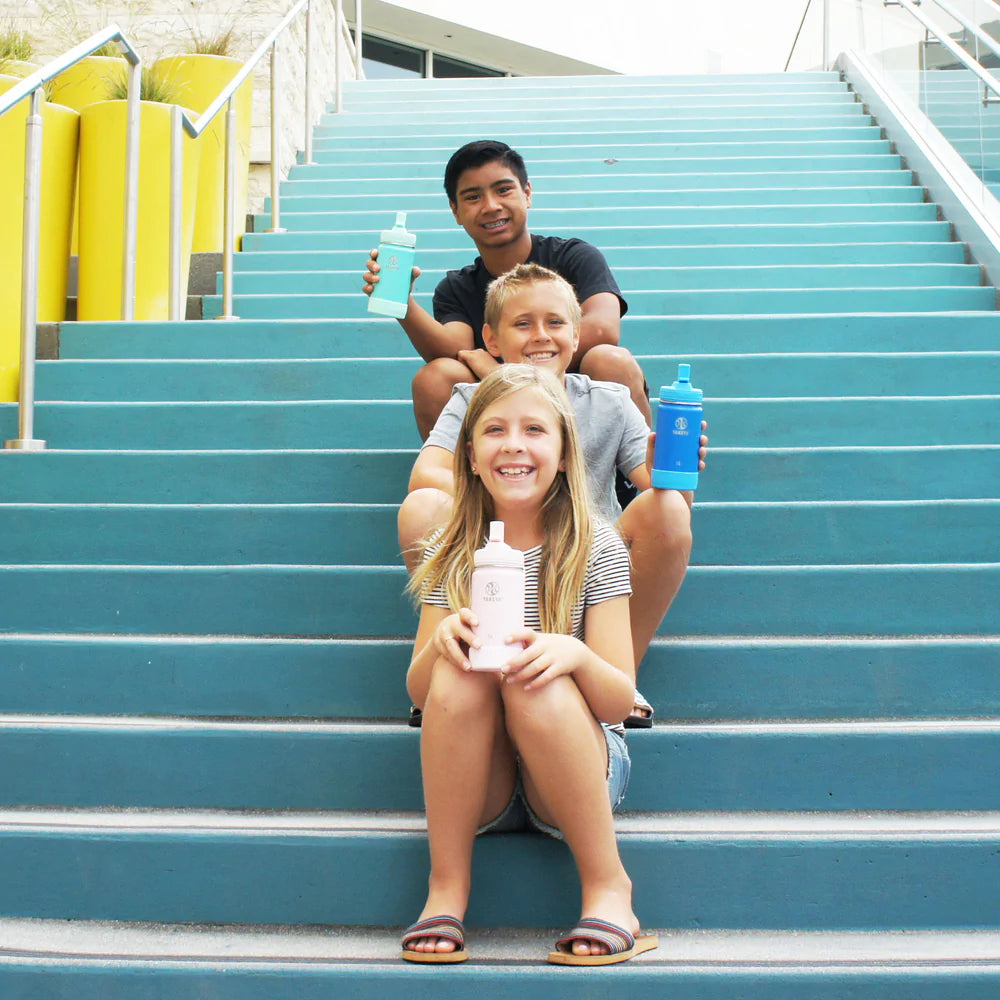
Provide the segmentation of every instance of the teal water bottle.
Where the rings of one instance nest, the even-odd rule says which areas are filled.
[[[652,487],[664,489],[693,490],[697,488],[702,415],[702,390],[692,387],[690,380],[690,364],[680,363],[677,379],[672,385],[661,387],[657,412],[654,463],[651,479]]]
[[[405,229],[406,212],[398,212],[393,229],[382,232],[378,252],[378,280],[368,301],[368,312],[389,316],[399,319],[403,318],[407,311],[415,253],[416,236]]]

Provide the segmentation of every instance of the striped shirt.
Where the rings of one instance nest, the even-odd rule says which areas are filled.
[[[581,594],[573,610],[571,618],[571,635],[585,642],[585,627],[584,618],[586,609],[617,597],[631,595],[629,555],[624,541],[613,527],[600,523],[595,528]],[[525,577],[525,627],[537,630],[541,628],[538,607],[538,581],[542,550],[540,545],[524,551]],[[438,586],[423,596],[423,603],[439,607],[450,608],[443,586]],[[433,543],[425,553],[425,559],[430,557],[438,546]],[[624,728],[621,724],[610,727],[624,736]]]

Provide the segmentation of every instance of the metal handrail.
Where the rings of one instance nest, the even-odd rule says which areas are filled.
[[[33,73],[0,97],[0,116],[29,96],[30,106],[26,124],[25,169],[25,192],[23,222],[21,310],[21,352],[19,374],[18,437],[4,442],[4,449],[27,451],[45,450],[46,441],[34,438],[35,357],[37,348],[37,311],[41,198],[42,128],[41,103],[45,84],[108,42],[117,42],[129,64],[127,99],[126,164],[121,303],[122,319],[132,319],[134,307],[139,151],[139,112],[141,57],[117,26],[110,25]]]
[[[883,0],[884,6],[899,6],[906,10],[926,28],[935,38],[944,47],[981,80],[984,85],[984,104],[993,103],[993,99],[989,98],[986,91],[992,91],[995,95],[1000,96],[1000,81],[985,69],[952,39],[938,28],[919,8],[912,0]]]
[[[821,63],[823,71],[830,70],[830,61],[829,51],[830,45],[830,0],[823,0],[822,23],[822,50]],[[783,68],[783,72],[787,71],[798,42],[813,0],[807,0],[798,28],[787,58]]]
[[[973,34],[976,39],[995,55],[1000,56],[1000,45],[980,27],[944,0],[933,0],[933,2],[958,23],[967,31]]]

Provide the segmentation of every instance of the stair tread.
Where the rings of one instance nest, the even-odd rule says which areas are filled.
[[[0,957],[75,958],[105,961],[209,961],[220,964],[267,962],[384,962],[398,963],[399,943],[398,929],[341,926],[148,924],[119,922],[0,918],[0,935],[4,942]],[[659,949],[639,957],[643,967],[683,964],[722,967],[741,965],[768,966],[902,966],[1000,962],[1000,931],[986,930],[896,931],[830,931],[690,930],[644,928],[659,935]],[[495,962],[542,964],[547,949],[567,928],[533,928],[470,928],[468,939],[475,964]]]

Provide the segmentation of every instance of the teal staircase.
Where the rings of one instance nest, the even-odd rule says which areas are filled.
[[[846,84],[830,73],[775,76],[370,82],[350,88],[344,112],[316,128],[314,164],[296,166],[282,190],[282,234],[250,233],[237,260],[235,322],[63,324],[57,360],[39,363],[36,429],[48,452],[0,455],[0,994],[5,998],[272,999],[519,996],[779,1000],[994,1000],[1000,992],[1000,552],[1000,323],[995,294]],[[629,738],[635,768],[619,831],[639,915],[661,934],[661,948],[624,968],[578,971],[544,964],[552,939],[578,915],[574,872],[563,846],[528,835],[490,837],[477,844],[468,966],[427,970],[398,961],[397,929],[418,915],[427,877],[417,746],[402,682],[416,616],[405,602],[393,522],[418,442],[408,400],[417,358],[395,323],[367,317],[359,280],[368,249],[398,208],[419,233],[420,295],[427,299],[440,272],[471,260],[470,242],[448,213],[440,182],[444,160],[464,140],[495,134],[524,151],[533,183],[532,229],[583,236],[605,250],[631,306],[621,332],[654,387],[670,380],[684,359],[705,391],[712,446],[694,514],[695,548],[687,580],[641,670],[641,688],[658,709],[658,726]],[[15,436],[14,407],[0,406],[0,432]]]

